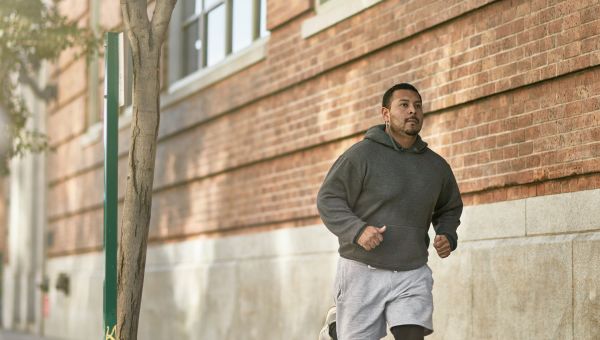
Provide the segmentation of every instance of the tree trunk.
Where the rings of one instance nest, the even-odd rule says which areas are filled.
[[[147,0],[120,0],[123,14],[132,48],[133,64],[133,109],[131,127],[131,139],[128,164],[128,173],[121,228],[120,244],[118,258],[117,319],[117,340],[137,340],[137,333],[143,286],[149,225],[151,214],[152,194],[157,136],[159,126],[160,68],[160,51],[166,35],[166,31],[176,0],[157,0],[151,23],[147,15]]]

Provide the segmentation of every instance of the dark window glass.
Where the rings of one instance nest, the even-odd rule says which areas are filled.
[[[202,46],[201,41],[199,37],[199,25],[198,21],[194,21],[184,28],[183,34],[184,48],[183,62],[184,68],[184,74],[186,75],[193,72],[198,69],[199,65],[199,58]]]

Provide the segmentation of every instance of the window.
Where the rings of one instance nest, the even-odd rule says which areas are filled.
[[[175,58],[170,62],[169,79],[171,83],[201,69],[207,68],[217,64],[232,54],[242,50],[251,45],[254,41],[267,34],[266,27],[266,0],[180,0],[174,14],[170,41],[172,45],[170,59]]]

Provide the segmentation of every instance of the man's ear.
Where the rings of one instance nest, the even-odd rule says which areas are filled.
[[[381,110],[382,118],[384,122],[389,121],[390,110],[389,109],[385,107],[381,107]]]

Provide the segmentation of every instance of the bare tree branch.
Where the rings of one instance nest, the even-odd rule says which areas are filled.
[[[177,1],[178,0],[156,0],[156,2],[152,18],[152,28],[153,34],[155,41],[164,41],[167,33],[167,29],[170,21],[173,10]]]
[[[147,13],[147,0],[120,0],[121,7],[123,15],[126,28],[135,36],[140,38],[146,36],[149,28],[150,28],[150,22]]]

